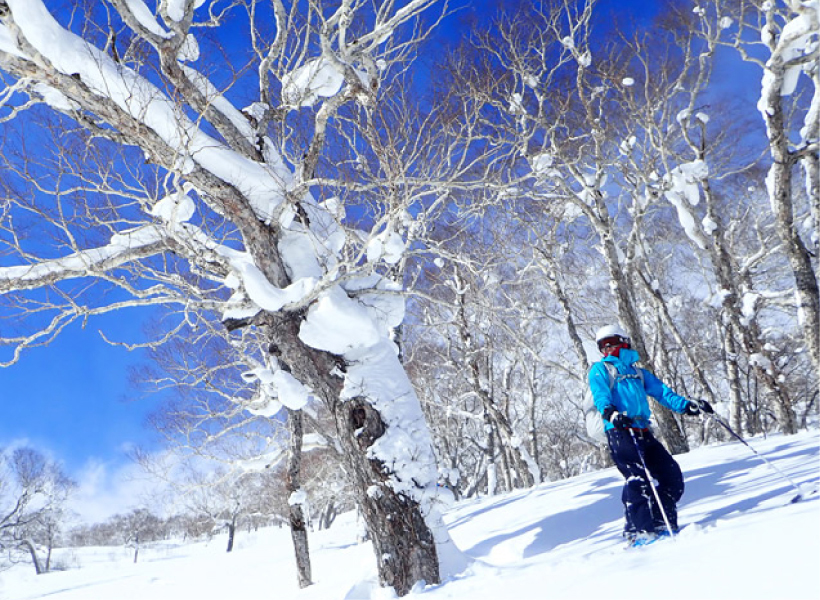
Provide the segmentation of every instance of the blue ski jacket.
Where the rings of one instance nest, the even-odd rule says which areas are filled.
[[[623,348],[619,353],[619,357],[611,355],[592,365],[588,376],[590,389],[596,409],[601,413],[607,406],[612,405],[619,412],[631,418],[636,427],[648,428],[651,415],[647,395],[651,396],[663,405],[678,413],[683,413],[689,400],[676,394],[651,372],[641,368],[643,375],[643,384],[634,364],[641,358],[635,350]],[[608,371],[603,362],[615,365],[618,374],[611,389]],[[614,427],[608,420],[604,420],[605,432]]]

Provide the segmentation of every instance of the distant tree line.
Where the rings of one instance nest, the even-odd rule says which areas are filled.
[[[180,480],[169,486],[164,496],[167,514],[161,516],[156,509],[138,507],[112,516],[100,522],[77,524],[77,517],[68,508],[69,501],[77,489],[76,483],[65,475],[60,463],[29,447],[20,447],[0,453],[0,569],[21,562],[30,562],[38,574],[67,567],[64,561],[52,559],[54,550],[74,547],[105,546],[130,548],[137,563],[140,550],[157,542],[192,543],[224,535],[227,540],[227,552],[232,552],[238,534],[242,531],[251,532],[263,527],[288,525],[289,516],[288,497],[281,469],[236,476],[216,469]],[[322,474],[330,462],[326,456],[307,459],[305,489],[312,501],[305,503],[307,527],[314,530],[330,528],[338,514],[354,508],[350,491]]]

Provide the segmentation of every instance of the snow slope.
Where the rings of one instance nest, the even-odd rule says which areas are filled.
[[[678,458],[686,477],[687,488],[681,503],[680,522],[685,528],[677,538],[644,548],[625,550],[621,537],[620,476],[613,468],[507,495],[469,500],[457,504],[444,515],[456,544],[473,560],[466,571],[437,586],[417,586],[408,598],[481,600],[545,598],[716,599],[820,599],[820,495],[814,492],[793,504],[794,488],[737,442],[700,448]],[[20,565],[0,574],[0,598],[7,600],[146,600],[269,599],[322,600],[362,598],[383,599],[395,596],[374,584],[375,564],[369,544],[357,544],[355,515],[342,515],[330,530],[311,534],[314,586],[298,590],[288,531],[274,528],[251,534],[239,533],[235,552],[226,555],[224,537],[192,545],[166,544],[140,550],[140,563],[132,564],[132,551],[116,548],[62,550],[56,557],[78,567],[37,577],[30,565]],[[814,490],[820,481],[820,434],[817,430],[786,437],[751,438],[750,443],[807,491]]]

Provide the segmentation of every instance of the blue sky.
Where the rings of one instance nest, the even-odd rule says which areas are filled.
[[[48,347],[27,351],[16,365],[0,370],[0,388],[2,396],[3,417],[0,421],[0,445],[26,440],[36,447],[49,452],[64,463],[68,471],[76,472],[91,458],[117,463],[126,460],[124,451],[134,443],[150,444],[152,436],[143,426],[145,413],[157,404],[158,397],[137,397],[129,382],[128,368],[142,361],[143,353],[139,350],[131,352],[122,347],[112,346],[103,340],[98,330],[103,327],[110,336],[113,330],[124,339],[132,342],[140,338],[139,319],[133,312],[91,320],[84,330],[77,322],[70,326]]]

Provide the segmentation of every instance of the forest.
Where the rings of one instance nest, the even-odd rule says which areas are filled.
[[[118,313],[143,322],[146,340],[127,340],[103,331],[110,344],[144,349],[149,359],[133,375],[135,390],[167,396],[148,424],[166,443],[162,454],[135,451],[134,459],[186,501],[184,535],[204,535],[215,526],[285,523],[291,529],[301,585],[311,584],[308,530],[331,525],[337,513],[356,508],[374,545],[380,581],[404,596],[417,581],[440,582],[451,542],[439,514],[448,501],[526,488],[608,466],[608,453],[585,433],[583,399],[590,365],[599,359],[593,333],[604,324],[621,324],[646,367],[684,397],[706,399],[740,434],[797,433],[817,421],[820,367],[820,6],[816,0],[669,0],[644,22],[595,0],[536,0],[473,5],[443,0],[112,0],[106,1],[0,0],[0,320],[0,365],[13,371],[21,356],[55,340],[70,324]],[[51,547],[49,528],[72,485],[59,466],[29,449],[4,452],[0,497],[0,548],[14,559]],[[708,421],[685,419],[653,402],[657,435],[674,455],[726,437]],[[139,514],[119,518],[119,534],[95,533],[107,543],[126,543]]]

